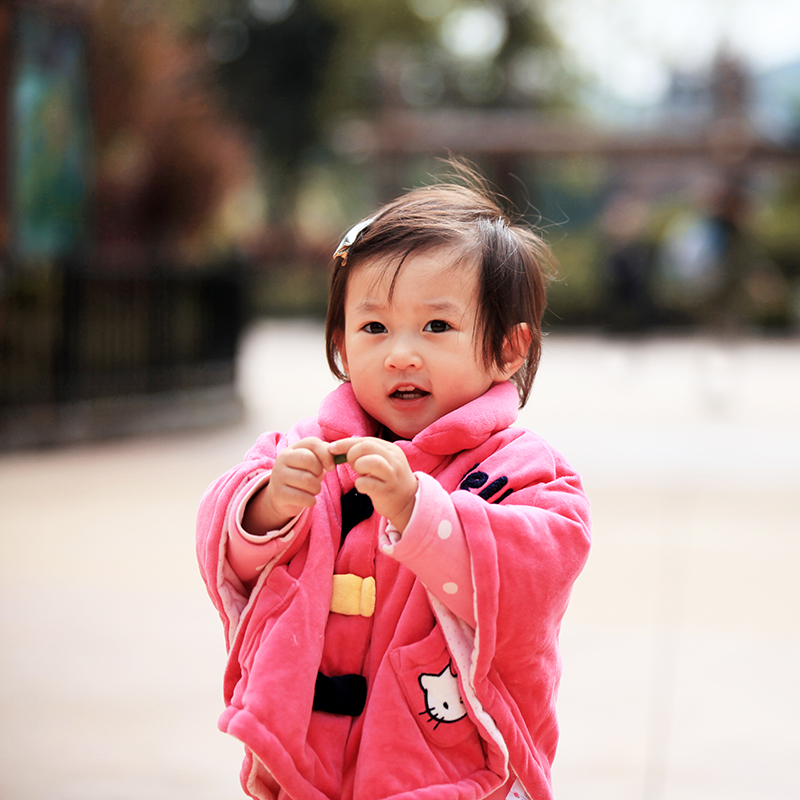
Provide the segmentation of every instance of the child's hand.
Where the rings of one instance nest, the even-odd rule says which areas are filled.
[[[331,456],[346,454],[348,462],[358,475],[355,486],[358,491],[369,496],[376,511],[391,522],[401,533],[405,528],[413,512],[418,483],[401,448],[392,442],[370,437],[355,437],[336,441],[329,445]]]
[[[251,499],[247,506],[242,522],[244,529],[253,534],[260,535],[281,528],[305,508],[315,505],[325,473],[335,468],[333,457],[328,448],[328,444],[314,436],[293,443],[280,452],[275,461],[269,483]]]

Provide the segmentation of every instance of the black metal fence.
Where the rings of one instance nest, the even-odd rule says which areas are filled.
[[[233,390],[236,348],[243,321],[242,282],[240,272],[234,268],[203,275],[155,269],[144,276],[102,276],[68,263],[57,268],[18,268],[8,272],[0,287],[0,448],[106,435],[149,427],[179,427],[190,423],[201,407],[229,418],[238,406]],[[155,414],[162,416],[161,423],[147,423],[146,418]],[[168,425],[163,418],[167,410],[174,419]]]

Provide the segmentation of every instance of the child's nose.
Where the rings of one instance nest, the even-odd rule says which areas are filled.
[[[397,369],[405,369],[411,367],[419,367],[421,364],[421,356],[410,337],[406,336],[397,336],[392,339],[386,361],[387,367]]]

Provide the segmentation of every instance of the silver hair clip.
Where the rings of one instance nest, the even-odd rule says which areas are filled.
[[[371,217],[359,222],[350,229],[341,240],[333,255],[333,259],[341,258],[343,267],[347,263],[347,259],[350,247],[354,244],[359,235],[362,233],[374,222],[375,218]]]

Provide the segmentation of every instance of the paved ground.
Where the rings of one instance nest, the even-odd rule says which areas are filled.
[[[593,503],[595,545],[588,566],[577,585],[562,635],[565,669],[560,702],[563,735],[554,775],[557,800],[796,800],[800,795],[800,580],[800,342],[671,339],[631,341],[552,336],[524,423],[551,439],[582,473]],[[249,411],[247,422],[230,429],[0,456],[0,800],[225,800],[238,798],[239,745],[214,729],[221,706],[222,636],[193,563],[193,516],[201,492],[215,476],[238,461],[258,432],[312,413],[328,386],[320,328],[311,325],[270,323],[254,329],[242,349],[241,386]],[[276,375],[292,375],[291,385],[277,384]]]

